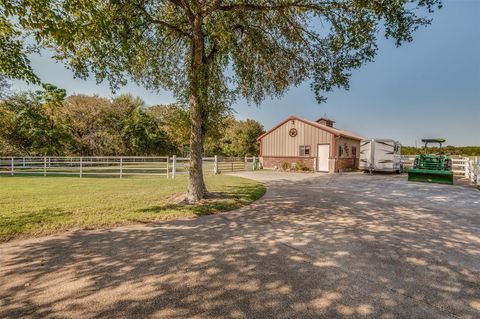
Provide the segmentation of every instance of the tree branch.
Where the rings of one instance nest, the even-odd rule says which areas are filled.
[[[139,4],[136,4],[136,7],[144,13],[147,18],[151,22],[156,24],[161,25],[181,35],[186,37],[190,37],[189,33],[184,31],[178,27],[171,24],[165,21],[156,19],[152,17],[150,13],[145,9],[145,7]]]
[[[218,51],[218,48],[217,41],[213,41],[213,45],[208,55],[205,57],[204,62],[207,64],[212,61],[215,55]]]
[[[203,13],[204,11],[204,16],[207,16],[219,8],[223,0],[212,0],[212,2],[204,8]]]
[[[169,0],[172,4],[181,8],[184,9],[185,14],[187,15],[191,23],[192,21],[193,23],[194,15],[188,3],[184,0]]]
[[[296,8],[308,9],[316,11],[323,9],[322,4],[328,4],[326,3],[316,3],[318,4],[305,3],[301,0],[290,3],[286,3],[275,5],[260,5],[248,3],[236,3],[228,5],[218,5],[216,9],[223,11],[233,11],[237,10],[258,11],[275,11],[283,9]]]
[[[150,20],[154,23],[164,26],[176,32],[181,35],[186,37],[190,37],[190,33],[186,32],[179,28],[164,21],[155,19]]]

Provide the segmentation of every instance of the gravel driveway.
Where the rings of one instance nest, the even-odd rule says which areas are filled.
[[[131,226],[99,231],[81,231],[34,239],[10,242],[0,245],[0,318],[35,317],[117,318],[121,317],[196,318],[480,318],[480,192],[476,189],[458,186],[407,183],[404,176],[372,176],[357,174],[334,175],[250,173],[248,176],[268,182],[268,192],[264,198],[249,206],[235,211],[188,220]]]

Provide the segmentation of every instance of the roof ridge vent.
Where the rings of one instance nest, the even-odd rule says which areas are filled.
[[[331,127],[333,128],[335,121],[334,121],[326,116],[325,114],[324,116],[323,116],[316,120],[316,123],[327,126],[327,127]]]

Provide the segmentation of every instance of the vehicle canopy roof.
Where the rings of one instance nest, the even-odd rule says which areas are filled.
[[[424,144],[431,143],[439,143],[441,144],[446,142],[446,139],[440,138],[432,138],[430,139],[422,139],[422,143],[426,143]]]

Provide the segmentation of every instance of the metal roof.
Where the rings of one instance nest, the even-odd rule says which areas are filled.
[[[336,136],[349,138],[357,140],[363,140],[364,138],[358,135],[348,131],[342,130],[324,125],[311,121],[300,118],[296,116],[289,116],[288,118],[278,124],[268,131],[257,138],[257,140],[261,140],[261,139],[275,130],[287,122],[293,120],[298,120],[322,130],[326,131],[335,135]]]

